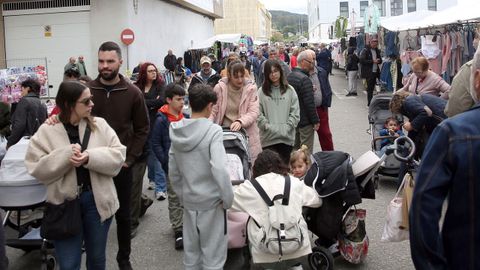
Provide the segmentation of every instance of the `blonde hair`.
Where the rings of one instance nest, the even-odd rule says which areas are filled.
[[[417,57],[411,61],[411,67],[418,66],[423,70],[421,71],[425,71],[429,69],[429,64],[428,60],[424,57],[423,57],[419,56],[421,57]]]
[[[310,152],[307,146],[306,145],[302,145],[300,149],[297,150],[292,152],[290,156],[290,161],[289,163],[291,167],[296,161],[301,160],[307,165],[307,168],[309,168],[311,164],[310,156]]]
[[[402,91],[397,91],[393,96],[389,104],[390,111],[394,113],[401,113],[401,110],[404,102],[407,97],[411,95],[411,93],[407,91],[401,90]]]

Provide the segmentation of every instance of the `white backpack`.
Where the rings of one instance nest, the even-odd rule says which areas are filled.
[[[258,182],[254,178],[251,182],[257,191],[268,206],[269,207],[267,224],[259,224],[255,220],[255,224],[260,228],[263,233],[263,236],[258,244],[259,245],[259,249],[267,253],[281,256],[293,253],[302,247],[304,239],[304,233],[301,228],[300,224],[302,220],[302,215],[289,206],[289,199],[291,187],[290,177],[287,175],[285,178],[285,182],[284,193],[276,195],[271,200]]]

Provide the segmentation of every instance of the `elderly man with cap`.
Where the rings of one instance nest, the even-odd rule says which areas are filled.
[[[373,91],[375,87],[376,81],[380,76],[380,69],[379,65],[382,61],[380,50],[376,47],[378,47],[378,39],[374,36],[370,41],[368,45],[361,51],[359,59],[361,66],[361,77],[367,81],[367,106],[369,106],[372,98],[373,98]]]
[[[221,77],[220,76],[212,67],[212,63],[211,59],[207,56],[203,56],[200,61],[201,66],[201,70],[194,75],[190,84],[189,89],[190,90],[195,85],[199,83],[210,85],[212,87],[213,87],[217,84]]]

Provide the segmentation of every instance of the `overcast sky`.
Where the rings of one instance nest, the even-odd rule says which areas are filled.
[[[264,3],[264,4],[268,10],[281,10],[288,11],[294,13],[307,14],[307,0],[259,0]]]

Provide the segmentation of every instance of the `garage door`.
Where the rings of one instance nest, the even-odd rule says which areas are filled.
[[[28,62],[36,63],[42,59],[46,59],[48,71],[49,83],[52,87],[50,90],[50,96],[54,97],[63,78],[64,67],[71,56],[78,58],[79,55],[84,55],[86,60],[87,68],[87,72],[92,73],[92,61],[90,43],[90,11],[81,11],[59,12],[40,14],[26,14],[22,15],[6,16],[4,11],[5,35],[7,66],[18,66]]]

